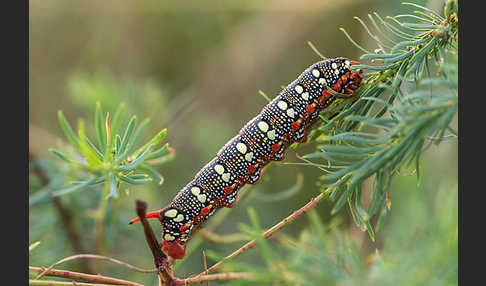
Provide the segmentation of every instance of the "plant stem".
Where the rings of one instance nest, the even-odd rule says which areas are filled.
[[[154,258],[154,263],[158,271],[159,281],[159,285],[174,285],[175,279],[169,266],[168,259],[167,255],[162,251],[161,247],[156,238],[150,225],[147,220],[146,215],[146,211],[147,205],[144,201],[136,200],[136,211],[144,230],[145,237]]]
[[[40,273],[35,279],[40,279],[46,273],[52,269],[56,266],[64,262],[82,258],[98,259],[102,260],[106,260],[120,265],[133,270],[144,273],[153,273],[157,272],[157,269],[148,270],[142,269],[121,261],[116,259],[111,258],[106,256],[97,255],[93,254],[77,254],[79,255],[70,256],[62,259],[53,264]]]
[[[29,285],[36,286],[74,286],[72,285],[81,286],[113,286],[113,284],[100,284],[94,283],[96,284],[90,283],[85,283],[72,281],[68,282],[59,281],[43,280],[29,280]]]
[[[269,238],[276,232],[302,215],[314,207],[324,198],[332,191],[329,187],[325,192],[321,193],[316,197],[311,199],[307,204],[284,219],[263,233],[262,236],[265,239]],[[256,245],[256,240],[252,240],[241,247],[237,250],[232,253],[222,260],[218,262],[212,266],[204,272],[194,277],[195,278],[201,277],[207,273],[211,272],[218,268],[223,262],[234,258],[246,251],[252,248]]]
[[[95,221],[95,227],[96,247],[97,253],[101,254],[101,255],[105,254],[106,248],[105,238],[104,231],[104,222],[106,214],[107,207],[108,201],[108,196],[110,189],[110,184],[107,180],[104,185],[104,189],[102,195],[98,209]]]
[[[120,285],[135,286],[140,286],[143,285],[133,282],[119,279],[105,276],[99,274],[97,275],[88,274],[63,270],[52,269],[45,273],[45,276],[64,277],[62,278],[75,279],[95,283],[104,283]],[[29,266],[29,272],[33,272],[40,273],[46,269],[42,267],[37,267]],[[39,281],[41,280],[36,280]]]

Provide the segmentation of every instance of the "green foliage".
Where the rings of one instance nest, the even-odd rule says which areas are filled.
[[[411,3],[403,3],[419,9],[415,14],[386,17],[387,21],[383,20],[377,13],[368,16],[376,32],[376,34],[359,18],[355,17],[378,46],[374,53],[370,53],[351,39],[343,28],[345,35],[360,49],[366,53],[360,57],[382,65],[373,65],[361,64],[354,67],[373,71],[365,75],[365,80],[357,92],[361,96],[359,100],[350,102],[340,101],[335,104],[345,104],[345,109],[317,128],[311,137],[319,142],[316,152],[305,155],[306,164],[319,167],[326,172],[321,178],[323,188],[329,188],[333,190],[330,197],[335,203],[332,213],[335,213],[347,204],[357,225],[367,230],[372,240],[375,233],[370,222],[372,216],[379,215],[375,228],[380,228],[386,215],[389,211],[387,197],[393,177],[402,170],[413,166],[420,179],[420,159],[423,152],[430,144],[457,137],[456,132],[449,126],[457,112],[458,105],[457,88],[457,2],[447,1],[443,17],[427,8]],[[362,203],[361,186],[368,178],[372,178],[374,187],[371,196],[371,203],[367,211]],[[401,18],[418,19],[418,23],[400,22]],[[309,159],[325,160],[324,163],[309,162]]]
[[[159,108],[167,105],[165,92],[152,80],[140,80],[124,77],[118,78],[108,72],[99,71],[92,74],[84,73],[75,73],[68,78],[67,85],[67,93],[70,99],[79,106],[89,110],[94,104],[98,102],[108,110],[116,110],[121,101],[126,103],[126,112],[135,113],[142,111],[153,120],[154,116],[161,117],[164,121],[166,112],[161,112]]]
[[[367,249],[359,246],[359,241],[350,234],[342,232],[343,224],[336,218],[328,225],[324,225],[313,208],[308,214],[308,225],[296,239],[280,234],[277,239],[279,243],[272,243],[261,238],[262,230],[253,209],[248,210],[252,226],[242,225],[241,230],[257,241],[258,254],[265,266],[231,261],[226,262],[223,268],[227,271],[239,271],[256,273],[251,281],[238,281],[224,285],[396,285],[457,285],[457,243],[458,239],[457,224],[457,197],[456,186],[442,187],[431,196],[424,199],[420,190],[405,192],[409,186],[403,186],[396,195],[405,203],[391,217],[390,227],[383,236],[385,246],[381,252],[376,248]],[[208,252],[208,257],[217,260],[223,258],[213,252]]]
[[[52,192],[55,197],[86,189],[87,186],[105,183],[105,189],[108,197],[117,197],[124,184],[139,185],[154,181],[159,185],[163,184],[164,180],[163,176],[155,170],[153,166],[161,165],[172,159],[174,154],[167,144],[160,146],[166,135],[166,129],[162,130],[142,146],[137,148],[141,137],[149,121],[145,118],[136,129],[137,117],[133,116],[128,123],[122,136],[119,134],[121,117],[123,110],[123,105],[119,106],[111,122],[108,112],[104,120],[101,106],[98,102],[95,113],[95,127],[98,146],[91,142],[86,135],[83,119],[78,121],[78,135],[76,135],[61,110],[58,114],[60,124],[67,138],[78,153],[69,155],[54,149],[49,149],[53,154],[71,166],[82,170],[90,174],[90,178],[76,182],[74,186]],[[156,149],[157,145],[161,147]]]

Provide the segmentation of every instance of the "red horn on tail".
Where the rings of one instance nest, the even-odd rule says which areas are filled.
[[[159,218],[157,219],[161,220],[160,211],[161,210],[157,211],[150,212],[146,214],[146,218]],[[138,217],[133,219],[128,223],[131,224],[132,224],[136,222],[140,221],[140,218]]]

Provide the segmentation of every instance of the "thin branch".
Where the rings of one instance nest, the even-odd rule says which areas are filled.
[[[29,285],[36,286],[74,286],[72,285],[81,286],[113,286],[113,284],[98,284],[77,282],[73,281],[69,282],[58,281],[44,280],[29,280]]]
[[[169,267],[167,255],[163,252],[160,245],[157,240],[151,227],[146,218],[146,213],[147,205],[144,201],[136,200],[136,211],[139,218],[144,229],[145,238],[154,258],[154,263],[158,271],[159,281],[159,285],[173,285],[173,280],[175,279]]]
[[[206,255],[204,250],[202,253],[203,254],[203,258],[205,273],[206,277],[208,275],[207,268],[207,260]],[[209,281],[210,280],[206,281],[206,286],[209,286]]]
[[[110,277],[101,275],[100,274],[96,275],[82,273],[69,271],[67,270],[62,270],[52,269],[43,275],[47,276],[62,277],[62,278],[75,279],[95,283],[103,283],[119,285],[136,286],[142,286],[142,284]],[[46,269],[42,267],[37,267],[29,266],[29,272],[35,272],[40,273]]]
[[[325,192],[321,193],[316,197],[311,199],[307,204],[284,219],[263,233],[262,236],[265,239],[269,238],[276,232],[302,215],[314,207],[324,198],[331,192],[331,188],[327,188]],[[256,240],[252,240],[244,245],[240,248],[229,255],[224,259],[218,262],[205,271],[192,278],[199,278],[205,275],[206,271],[208,273],[213,271],[219,267],[223,262],[234,258],[246,251],[252,248],[256,245]]]
[[[95,226],[94,230],[95,234],[95,248],[97,253],[104,254],[106,253],[105,225],[105,220],[108,203],[108,195],[110,191],[110,184],[108,180],[104,184],[101,197],[98,208],[96,213],[95,222]]]
[[[35,279],[39,279],[56,266],[64,262],[82,258],[96,259],[105,260],[121,265],[125,267],[139,272],[146,273],[153,273],[157,272],[157,269],[146,270],[131,265],[127,263],[123,262],[119,260],[104,256],[92,254],[77,254],[79,255],[70,256],[60,260],[50,266],[44,271],[38,275]]]

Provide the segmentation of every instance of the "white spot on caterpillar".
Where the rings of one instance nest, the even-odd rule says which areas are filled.
[[[345,63],[346,66],[349,66],[350,65],[350,61],[348,60],[346,60]]]
[[[253,157],[253,152],[250,152],[245,155],[245,159],[249,162],[251,162]]]
[[[299,94],[301,94],[303,91],[303,87],[299,85],[296,85],[295,87],[295,91]]]
[[[302,94],[302,98],[307,101],[309,98],[309,93],[307,92],[305,92]]]
[[[318,69],[313,69],[312,71],[312,75],[317,78],[320,76],[320,73]]]
[[[224,173],[224,167],[222,165],[218,164],[214,166],[214,170],[219,174],[220,174],[220,175]]]
[[[206,194],[199,194],[197,197],[198,201],[202,203],[204,203],[206,200]]]
[[[337,69],[335,71],[336,76],[337,75],[341,72]]]
[[[180,214],[175,218],[172,220],[175,222],[180,222],[184,220],[184,216],[181,214]]]
[[[318,82],[320,83],[318,84],[324,85],[326,82],[324,78],[320,78]]]
[[[335,69],[337,68],[337,64],[336,63],[332,63],[331,66],[334,70]]]
[[[279,101],[277,104],[278,107],[282,110],[286,110],[288,106],[286,102],[284,101]]]
[[[293,108],[291,108],[286,111],[288,112],[286,112],[289,117],[294,118],[295,113]]]
[[[244,144],[240,142],[238,143],[237,143],[236,147],[237,149],[240,153],[245,154],[247,151],[247,146]]]
[[[261,121],[258,123],[258,127],[261,131],[266,132],[268,130],[269,126],[266,122],[262,121]]]
[[[172,241],[176,238],[168,233],[164,235],[164,240],[168,241]]]
[[[267,135],[270,140],[274,140],[275,138],[275,130],[272,130],[268,132]]]
[[[172,218],[176,216],[178,212],[177,211],[176,209],[171,209],[167,211],[166,211],[164,215],[166,217]]]
[[[200,188],[196,187],[192,187],[191,189],[191,193],[196,196],[200,193]]]

